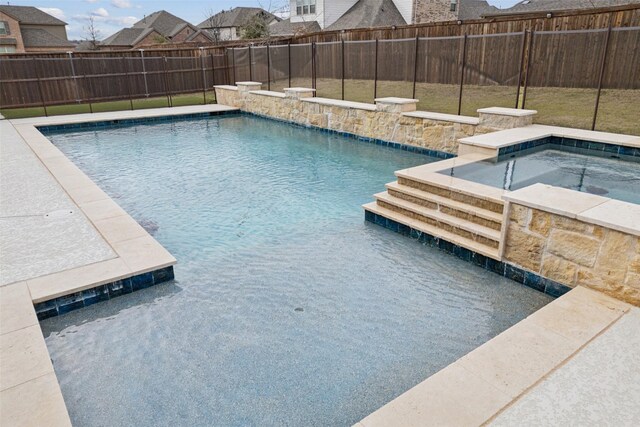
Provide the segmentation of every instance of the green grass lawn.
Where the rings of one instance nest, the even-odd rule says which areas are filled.
[[[558,88],[528,88],[526,104],[526,108],[539,111],[534,121],[543,124],[590,129],[595,106],[596,90],[592,89]],[[618,90],[608,89],[602,91],[596,130],[619,133],[640,135],[640,90]],[[516,87],[500,86],[484,86],[464,85],[461,115],[476,116],[479,108],[496,106],[514,108],[516,101]],[[429,84],[418,83],[416,87],[416,98],[420,100],[418,104],[418,110],[457,114],[459,85]],[[372,103],[374,98],[374,82],[370,80],[345,80],[345,100]],[[376,97],[394,96],[410,98],[413,94],[413,86],[411,82],[378,81]],[[338,79],[317,79],[317,96],[338,99],[342,98],[342,82]],[[48,114],[52,115],[86,113],[90,112],[88,104],[71,104],[67,105],[47,107]],[[34,117],[45,115],[42,107],[29,108],[0,110],[6,118]],[[126,110],[131,108],[128,100],[91,104],[94,112]],[[166,97],[139,99],[133,101],[134,109],[165,107],[169,104]],[[203,104],[203,94],[194,94],[172,96],[174,106]],[[271,90],[280,91],[289,86],[289,79],[271,82]],[[292,79],[291,86],[312,87],[311,79]],[[215,103],[215,93],[207,91],[207,103]]]
[[[112,101],[88,104],[70,104],[47,107],[48,116],[87,113],[92,112],[104,112],[113,111],[130,110],[133,103],[133,110],[165,107],[169,106],[168,100],[166,96],[150,98],[135,99],[131,102],[128,100]],[[2,109],[0,112],[7,119],[45,116],[43,107],[29,107],[31,108],[9,109]],[[171,98],[174,106],[197,105],[203,105],[203,93],[194,93],[196,94],[174,95]],[[212,91],[206,93],[206,100],[208,104],[215,103],[215,93]]]

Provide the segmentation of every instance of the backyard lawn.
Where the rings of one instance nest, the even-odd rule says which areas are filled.
[[[529,87],[527,91],[526,108],[538,110],[538,115],[533,119],[536,123],[588,129],[591,127],[596,98],[596,89],[564,88],[547,88]],[[640,90],[625,90],[603,89],[601,96],[596,130],[619,133],[640,135]],[[476,109],[495,106],[514,108],[516,102],[516,86],[486,86],[464,85],[463,92],[461,115],[477,116]],[[457,114],[459,85],[452,85],[418,83],[416,87],[416,98],[420,100],[418,110]],[[345,80],[345,100],[372,103],[374,96],[374,82],[370,80]],[[381,97],[393,96],[410,98],[414,95],[412,82],[379,81],[376,96]],[[342,82],[338,79],[317,79],[317,96],[338,99],[342,98]],[[47,107],[48,115],[86,113],[90,111],[89,104],[72,104]],[[28,108],[0,110],[6,118],[31,117],[45,115],[42,107]],[[91,104],[94,112],[125,110],[132,108],[128,100]],[[168,103],[166,97],[133,100],[133,109],[165,107]],[[172,97],[174,106],[203,104],[202,93],[184,95],[176,95]],[[271,82],[271,90],[281,91],[290,84],[288,79]],[[291,86],[312,87],[311,79],[292,79]],[[215,103],[215,93],[207,91],[207,103]],[[520,107],[523,100],[520,96]]]

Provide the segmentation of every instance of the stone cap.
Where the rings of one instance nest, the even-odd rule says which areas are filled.
[[[290,87],[288,88],[284,88],[284,91],[287,92],[310,92],[308,91],[314,92],[317,90],[312,88],[296,87]]]
[[[229,85],[213,85],[214,89],[219,89],[236,91],[238,90],[237,86]]]
[[[487,108],[483,108],[476,110],[480,114],[489,114],[506,116],[517,117],[524,117],[533,115],[537,114],[537,110],[527,110],[511,108],[499,107],[491,107]]]
[[[235,82],[236,86],[255,86],[257,85],[262,86],[262,83],[260,82],[245,81],[241,82]]]
[[[385,97],[381,98],[376,98],[375,101],[376,103],[391,104],[396,104],[400,105],[407,104],[413,104],[418,102],[419,100],[418,99],[414,99],[395,97]]]
[[[431,112],[423,111],[417,111],[413,112],[403,113],[403,116],[432,120],[472,125],[479,125],[479,118],[459,115],[448,114]]]
[[[640,236],[640,205],[635,204],[554,186],[538,183],[515,191],[504,193],[503,199],[512,203],[575,219],[633,235]]]

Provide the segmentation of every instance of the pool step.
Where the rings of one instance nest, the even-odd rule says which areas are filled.
[[[417,177],[411,177],[410,172],[404,171],[396,172],[398,185],[411,188],[458,202],[481,209],[502,215],[504,207],[504,203],[501,197],[501,190],[488,188],[484,186],[482,197],[460,188],[451,188],[436,182],[435,177],[443,181],[447,177],[433,174],[434,181],[429,182],[425,182]],[[495,197],[487,195],[487,191],[492,191],[496,192]],[[471,188],[474,184],[469,182],[468,184]]]
[[[493,248],[498,249],[500,238],[500,231],[433,209],[391,195],[387,192],[382,192],[374,195],[377,204],[387,209],[396,211],[404,215],[442,229],[451,233],[480,243]]]
[[[365,210],[389,219],[412,228],[416,230],[447,241],[480,254],[496,260],[500,260],[499,249],[491,247],[469,238],[464,237],[444,229],[438,226],[431,225],[423,221],[406,215],[401,212],[383,206],[377,201],[362,205]]]
[[[453,216],[496,230],[500,230],[502,225],[502,213],[492,211],[435,194],[420,190],[416,188],[400,184],[396,181],[386,185],[388,193],[391,195],[449,215]]]

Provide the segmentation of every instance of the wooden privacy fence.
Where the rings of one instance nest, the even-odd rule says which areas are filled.
[[[528,88],[571,88],[592,89],[597,92],[592,123],[594,129],[601,89],[640,89],[640,27],[611,27],[602,29],[555,31],[527,31],[507,33],[442,37],[420,37],[401,39],[325,42],[228,48],[224,54],[209,54],[202,49],[199,56],[179,57],[146,56],[141,51],[138,56],[116,57],[76,57],[71,53],[65,58],[14,58],[0,59],[0,108],[11,108],[56,105],[74,103],[92,103],[115,100],[129,100],[132,108],[134,99],[164,96],[172,106],[172,95],[202,92],[206,103],[206,91],[216,84],[232,84],[239,81],[261,81],[268,89],[299,85],[320,89],[333,85],[332,96],[349,99],[345,92],[345,82],[367,82],[373,91],[366,97],[372,99],[379,95],[381,83],[397,82],[395,95],[415,98],[418,85],[448,85],[455,88],[457,99],[457,113],[460,114],[465,89],[473,86],[477,97],[477,88],[499,88],[512,93],[511,106],[526,107]]]

